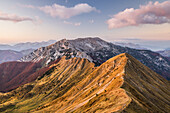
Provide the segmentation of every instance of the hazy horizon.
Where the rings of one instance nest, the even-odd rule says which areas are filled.
[[[98,38],[102,38],[100,39],[110,42],[114,42],[129,43],[138,44],[142,47],[144,47],[151,50],[155,51],[164,50],[168,48],[170,48],[170,44],[169,46],[170,40],[146,40],[142,39],[130,38],[121,38],[123,39],[118,38],[113,40],[114,41],[105,40],[104,38],[100,37]],[[33,43],[37,42],[41,43],[41,42],[56,41],[56,42],[63,39],[65,38],[63,38],[59,39],[51,39],[47,40],[31,41],[26,41],[24,42],[20,41],[22,42],[10,43],[0,43],[0,45],[10,45],[12,46],[16,44],[23,43]],[[66,38],[65,39],[73,40],[79,38],[77,37],[78,38]],[[87,37],[79,37],[80,38],[89,38]],[[90,38],[94,38],[96,37],[92,37]]]

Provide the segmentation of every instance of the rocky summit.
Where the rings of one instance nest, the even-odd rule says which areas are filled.
[[[31,61],[36,62],[43,59],[46,63],[46,65],[50,63],[63,56],[66,56],[67,59],[70,58],[76,57],[85,58],[93,62],[97,66],[101,65],[103,63],[109,59],[113,57],[122,53],[127,53],[131,55],[147,66],[154,71],[161,75],[165,78],[169,80],[170,78],[170,62],[168,58],[164,57],[157,53],[149,50],[139,50],[126,47],[122,47],[105,41],[99,38],[77,38],[79,39],[72,40],[68,40],[64,39],[57,42],[51,45],[46,47],[42,47],[38,49],[26,56],[22,58],[21,57],[21,61]]]

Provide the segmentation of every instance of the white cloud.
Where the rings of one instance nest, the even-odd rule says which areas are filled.
[[[51,6],[38,7],[40,8],[38,9],[46,13],[47,14],[48,14],[53,17],[59,17],[63,19],[67,19],[74,16],[79,15],[83,13],[88,13],[93,11],[100,12],[94,7],[90,6],[87,4],[85,3],[81,3],[83,4],[78,4],[73,7],[68,8],[64,6],[56,4],[54,4]]]
[[[110,29],[115,28],[119,28],[129,26],[137,26],[141,24],[157,24],[170,23],[170,1],[166,1],[162,3],[156,2],[154,3],[150,2],[146,5],[140,6],[140,8],[138,9],[131,8],[129,9],[125,9],[124,11],[120,12],[112,17],[112,18],[107,21],[108,26]]]
[[[72,23],[72,22],[67,21],[63,21],[64,24],[72,25],[76,26],[80,26],[81,24],[81,22]]]

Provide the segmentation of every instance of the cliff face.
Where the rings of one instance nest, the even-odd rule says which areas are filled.
[[[8,93],[0,94],[0,111],[3,112],[54,112],[100,112],[130,112],[128,113],[135,112],[169,112],[168,104],[169,106],[169,82],[165,79],[151,70],[147,67],[131,56],[127,54],[123,53],[108,60],[104,63],[98,67],[94,67],[94,64],[83,58],[76,58],[67,59],[64,57],[57,63],[52,64],[47,72],[41,76],[37,78],[34,82],[26,84]]]

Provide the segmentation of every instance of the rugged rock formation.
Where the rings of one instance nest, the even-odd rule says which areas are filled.
[[[47,64],[63,56],[67,56],[65,57],[70,58],[76,57],[85,58],[93,62],[97,66],[101,65],[103,63],[109,59],[119,54],[124,53],[128,53],[130,54],[144,64],[154,71],[161,75],[165,78],[169,80],[170,78],[170,60],[169,62],[168,58],[164,57],[157,53],[149,50],[139,50],[126,47],[122,47],[105,41],[99,38],[78,38],[80,39],[70,40],[66,40],[66,39],[56,42],[56,43],[49,46],[40,48],[36,50],[30,54],[22,58],[21,61],[32,61],[36,62],[42,59],[45,59],[46,64]]]

